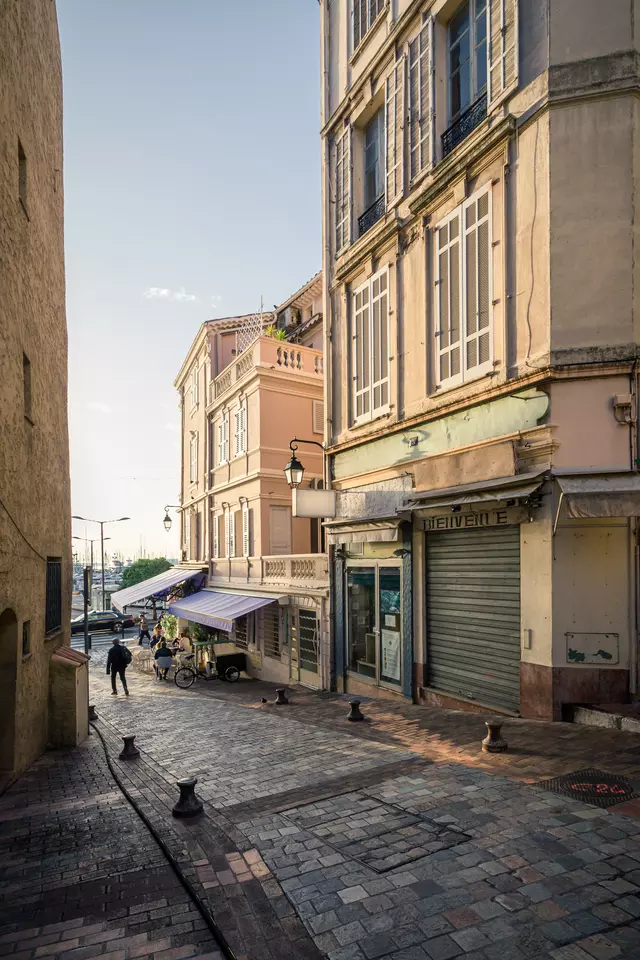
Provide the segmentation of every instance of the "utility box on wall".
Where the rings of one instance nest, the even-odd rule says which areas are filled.
[[[50,687],[49,740],[51,745],[56,747],[69,746],[76,746],[88,736],[88,704],[89,698],[88,675],[88,666],[89,658],[83,653],[68,647],[61,647],[52,654],[50,665]]]

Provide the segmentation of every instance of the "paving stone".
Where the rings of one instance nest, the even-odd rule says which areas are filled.
[[[365,929],[359,921],[353,921],[353,922],[333,928],[333,934],[340,945],[345,946],[356,941],[363,939],[366,935]]]
[[[459,956],[463,953],[463,948],[447,935],[445,935],[428,940],[423,946],[426,953],[432,960],[447,960]]]
[[[621,947],[617,944],[610,940],[605,935],[599,934],[595,935],[577,942],[577,946],[583,948],[587,954],[596,960],[611,960],[622,955]]]
[[[462,947],[463,951],[467,952],[487,946],[491,941],[476,927],[473,927],[457,931],[451,934],[452,939]]]

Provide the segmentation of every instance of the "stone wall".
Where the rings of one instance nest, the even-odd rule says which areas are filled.
[[[62,645],[68,645],[71,595],[70,500],[67,406],[67,349],[63,233],[62,130],[62,75],[55,3],[50,0],[9,1],[0,5],[0,278],[0,613],[12,609],[18,621],[17,630],[0,632],[4,666],[16,675],[14,757],[3,757],[1,779],[24,770],[45,747],[48,739],[49,666],[52,653]],[[45,634],[46,557],[62,558],[62,629]],[[31,399],[25,403],[24,358],[30,363]],[[30,622],[30,651],[23,656],[22,637],[25,620]],[[0,702],[0,723],[8,722],[7,705]]]

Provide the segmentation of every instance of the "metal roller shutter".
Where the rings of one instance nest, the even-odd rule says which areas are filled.
[[[516,526],[457,532],[431,533],[427,534],[427,617],[428,639],[427,673],[429,686],[460,696],[513,711],[520,709],[520,528]]]

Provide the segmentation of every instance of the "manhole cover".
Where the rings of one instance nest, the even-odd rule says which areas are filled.
[[[602,808],[606,808],[638,797],[632,784],[622,777],[591,768],[587,768],[546,781],[537,783],[537,788],[571,797]]]
[[[356,792],[306,805],[284,812],[287,818],[344,854],[361,862],[380,874],[469,840],[467,835],[449,825],[436,824],[419,815],[410,814],[399,808]]]

